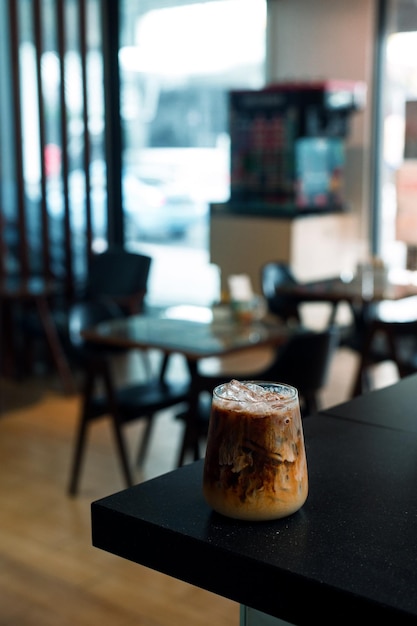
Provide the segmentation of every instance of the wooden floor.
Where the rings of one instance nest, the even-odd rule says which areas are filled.
[[[90,525],[90,502],[124,488],[106,423],[95,425],[90,440],[87,460],[82,478],[80,495],[72,500],[66,494],[70,462],[79,401],[78,396],[68,397],[62,395],[57,381],[39,378],[22,385],[0,379],[0,464],[0,626],[236,626],[239,622],[239,606],[233,602],[98,550],[91,546]],[[147,462],[142,474],[137,475],[138,482],[174,469],[181,426],[168,411],[158,417]],[[322,397],[324,407],[343,401],[348,398],[357,357],[345,350],[339,350],[334,360],[330,382]],[[396,373],[388,365],[376,381],[379,386],[395,381]],[[141,430],[135,425],[130,432],[133,455]]]

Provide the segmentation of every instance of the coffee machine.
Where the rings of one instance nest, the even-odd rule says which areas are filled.
[[[260,90],[232,90],[229,94],[230,168],[230,203],[249,207],[253,205],[288,213],[330,211],[344,208],[344,193],[345,143],[350,131],[350,120],[353,113],[364,108],[366,99],[366,88],[362,82],[334,81],[276,83]]]

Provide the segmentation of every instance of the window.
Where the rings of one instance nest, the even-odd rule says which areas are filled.
[[[385,53],[385,72],[383,88],[384,114],[383,129],[383,155],[381,224],[382,256],[390,267],[400,269],[406,266],[408,249],[417,247],[417,167],[416,133],[417,109],[417,6],[409,0],[400,0],[398,3],[389,3],[389,31],[386,42]]]
[[[258,88],[264,85],[266,34],[266,2],[255,0],[220,0],[200,2],[154,1],[134,6],[128,0],[123,2],[120,58],[122,103],[121,108],[124,142],[123,169],[123,193],[127,246],[148,252],[156,261],[150,298],[209,302],[212,295],[209,285],[215,290],[218,286],[209,266],[209,203],[227,201],[230,192],[229,179],[228,90],[234,88]],[[167,284],[165,269],[175,263],[183,279],[173,285]]]
[[[168,253],[170,269],[174,258],[183,267],[200,269],[208,265],[209,203],[227,200],[229,192],[229,159],[227,91],[239,87],[261,87],[264,83],[266,23],[266,0],[143,0],[139,2],[119,0],[121,33],[119,56],[123,144],[121,176],[126,247],[148,251],[156,261]],[[107,214],[106,128],[103,80],[106,73],[101,27],[101,0],[31,1],[0,3],[0,88],[3,96],[0,105],[0,194],[3,224],[0,243],[6,242],[6,270],[27,274],[41,273],[61,278],[71,298],[77,282],[83,279],[91,253],[106,248],[114,216]],[[156,268],[152,274],[151,297],[168,297],[165,272]],[[186,300],[195,298],[197,273],[181,283],[187,293],[178,288],[175,297]]]

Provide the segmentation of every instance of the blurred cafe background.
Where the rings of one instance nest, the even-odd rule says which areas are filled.
[[[414,1],[356,3],[294,2],[256,0],[97,2],[19,0],[1,3],[1,43],[0,168],[2,273],[50,274],[62,282],[71,298],[75,283],[84,280],[89,255],[115,244],[150,254],[154,258],[148,296],[149,303],[183,301],[211,303],[219,287],[219,268],[210,241],[210,216],[212,207],[230,200],[230,162],[229,91],[261,88],[277,82],[348,81],[357,92],[358,110],[350,116],[343,138],[343,200],[345,215],[336,220],[322,220],[329,246],[326,271],[352,270],[358,260],[377,254],[391,267],[404,267],[407,247],[416,245],[395,228],[400,199],[396,179],[405,167],[412,168],[415,149]],[[323,266],[307,270],[302,263],[298,269],[302,279],[324,271]],[[166,280],[167,258],[182,280]],[[316,251],[306,246],[305,255],[314,257]],[[334,258],[341,242],[342,254]],[[283,211],[275,207],[277,219]]]
[[[401,282],[406,272],[417,273],[417,0],[0,0],[0,441],[2,509],[0,556],[10,577],[0,576],[0,624],[111,624],[234,624],[238,614],[234,603],[162,578],[141,568],[118,562],[119,577],[114,581],[114,561],[90,548],[90,501],[123,487],[107,425],[92,435],[78,498],[68,498],[67,484],[82,404],[77,367],[61,338],[61,321],[92,285],[93,261],[102,253],[122,250],[151,259],[146,286],[135,301],[123,299],[124,313],[159,312],[170,306],[171,315],[224,314],[218,306],[229,300],[230,277],[245,276],[256,297],[265,297],[260,270],[269,262],[282,261],[301,283],[338,277],[347,282],[368,264],[376,264]],[[155,427],[143,467],[135,473],[139,481],[173,469],[184,425],[168,405]],[[340,347],[336,352],[321,397],[326,406],[349,399],[361,353]],[[322,326],[329,310],[315,305],[305,308],[310,327]],[[146,375],[148,354],[133,349],[133,372]],[[142,425],[132,424],[128,444],[134,456]],[[174,380],[181,379],[185,366],[174,358]],[[76,376],[75,394],[62,390]],[[112,272],[103,271],[95,280],[105,283]],[[36,334],[37,348],[30,354],[29,342]],[[349,312],[342,307],[338,313],[343,324]],[[234,355],[232,366],[242,366],[241,359]]]

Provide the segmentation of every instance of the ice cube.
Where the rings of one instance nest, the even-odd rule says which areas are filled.
[[[230,400],[241,403],[257,403],[257,412],[261,410],[261,406],[265,411],[284,406],[285,395],[276,392],[252,382],[248,382],[244,383],[233,378],[229,383],[225,384],[224,389],[224,398]]]
[[[270,393],[260,386],[252,383],[245,384],[233,378],[225,387],[225,396],[226,398],[240,402],[259,402],[265,399],[266,395]],[[272,392],[271,395],[275,395]]]
[[[285,396],[277,392],[271,391],[267,389],[263,389],[264,393],[263,402],[267,403],[270,409],[273,408],[281,408],[284,404],[284,400]]]

